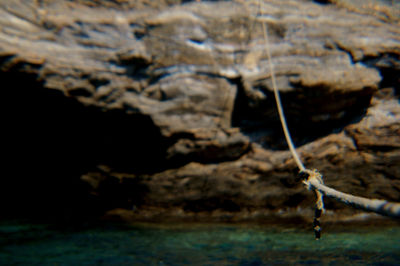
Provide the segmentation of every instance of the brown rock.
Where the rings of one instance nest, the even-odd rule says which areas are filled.
[[[3,187],[10,187],[5,197],[15,201],[42,195],[32,204],[62,208],[80,208],[84,213],[94,206],[102,211],[120,208],[138,213],[131,218],[163,216],[170,210],[178,216],[224,217],[228,219],[257,219],[259,212],[269,215],[308,215],[314,199],[296,178],[296,166],[286,149],[275,107],[261,25],[262,20],[268,24],[272,56],[288,122],[301,156],[307,167],[319,169],[324,175],[326,183],[340,190],[360,195],[400,201],[399,142],[399,115],[400,31],[396,17],[398,6],[370,0],[373,5],[357,5],[355,1],[331,1],[323,5],[310,1],[293,1],[283,4],[277,0],[265,1],[261,8],[263,15],[259,15],[258,1],[208,2],[172,1],[81,1],[0,1],[0,69],[10,116],[5,121],[8,161],[12,173]],[[340,205],[327,200],[327,208],[340,209]],[[75,203],[71,203],[71,191],[80,192]],[[20,183],[26,183],[28,187],[20,190]]]

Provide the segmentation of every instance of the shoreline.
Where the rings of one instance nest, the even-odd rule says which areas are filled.
[[[264,212],[253,212],[231,213],[218,211],[212,212],[187,213],[180,212],[176,213],[172,212],[168,214],[164,213],[141,213],[120,209],[116,209],[109,212],[100,219],[101,221],[122,223],[129,225],[142,223],[152,225],[162,224],[166,225],[183,224],[208,224],[247,225],[281,227],[290,227],[294,226],[305,229],[312,228],[313,215],[308,216],[297,213],[292,213],[280,214]],[[365,212],[355,213],[339,212],[327,211],[321,218],[322,227],[328,227],[335,228],[352,226],[364,227],[375,226],[379,227],[394,226],[400,226],[400,220]]]

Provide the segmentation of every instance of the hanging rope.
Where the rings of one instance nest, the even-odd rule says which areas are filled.
[[[394,203],[383,200],[363,198],[344,193],[325,186],[323,182],[322,176],[316,169],[312,170],[306,169],[297,153],[288,129],[281,101],[279,91],[276,84],[275,74],[270,51],[267,25],[263,19],[262,23],[265,46],[270,70],[273,89],[277,107],[281,123],[287,143],[289,147],[291,154],[295,161],[299,170],[299,175],[309,190],[313,190],[316,196],[316,205],[313,225],[316,239],[320,239],[321,233],[320,217],[324,210],[323,196],[326,196],[348,205],[365,211],[372,212],[391,217],[400,218],[400,203]],[[260,0],[259,5],[261,17],[263,14]]]
[[[304,171],[306,169],[305,168],[298,155],[296,151],[296,149],[292,141],[292,140],[286,121],[281,101],[279,92],[276,84],[275,73],[272,61],[271,53],[270,52],[268,35],[267,28],[265,21],[264,20],[262,24],[263,28],[263,31],[265,44],[270,70],[273,89],[277,107],[281,123],[284,133],[286,140],[292,155],[300,171]]]
[[[276,104],[278,111],[285,138],[288,145],[291,153],[301,173],[310,171],[305,168],[299,156],[296,151],[296,149],[291,137],[289,129],[288,129],[282,105],[278,88],[276,84],[275,74],[274,67],[272,61],[272,57],[270,51],[268,33],[267,26],[264,20],[262,23],[264,39],[267,56],[270,70],[272,83]],[[319,240],[321,236],[321,230],[320,219],[321,215],[324,210],[323,195],[318,190],[314,190],[317,198],[315,209],[315,213],[314,217],[313,226],[316,240]],[[320,183],[323,183],[322,179],[322,175],[317,175],[315,172],[314,176],[318,179]],[[260,3],[260,10],[261,8],[261,1]]]

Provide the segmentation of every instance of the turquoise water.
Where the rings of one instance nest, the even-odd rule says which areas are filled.
[[[50,225],[15,222],[2,222],[0,226],[0,264],[5,265],[264,265],[313,264],[336,265],[400,265],[400,227],[367,228],[357,229],[353,228],[328,230],[319,242],[314,240],[312,230],[304,230],[293,228],[275,228],[259,226],[237,225],[137,225],[130,226],[103,225],[88,229],[74,230],[54,227]]]

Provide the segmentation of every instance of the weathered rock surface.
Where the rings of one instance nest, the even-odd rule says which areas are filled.
[[[313,204],[313,197],[296,178],[296,166],[287,151],[275,108],[261,22],[267,23],[276,75],[290,129],[306,167],[319,169],[325,175],[325,183],[340,190],[363,196],[400,201],[400,109],[399,100],[400,48],[399,5],[382,1],[369,1],[369,5],[357,5],[355,1],[331,1],[337,4],[320,4],[310,1],[266,1],[260,8],[257,1],[196,1],[169,1],[0,1],[0,63],[2,86],[7,107],[5,150],[10,173],[2,177],[4,195],[12,210],[16,208],[12,203],[21,198],[34,204],[63,210],[72,209],[127,215],[130,219],[153,219],[157,217],[224,218],[231,220],[266,218],[271,215],[309,215]],[[327,209],[336,210],[344,207],[327,200]]]

